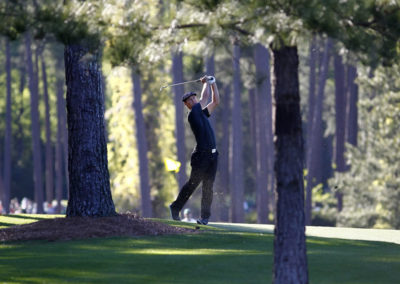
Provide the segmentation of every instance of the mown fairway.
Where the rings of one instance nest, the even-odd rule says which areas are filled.
[[[73,282],[78,283],[253,283],[271,283],[273,259],[273,235],[268,233],[250,232],[236,232],[232,230],[214,229],[207,231],[211,227],[201,227],[203,234],[129,238],[94,239],[75,241],[52,242],[36,241],[0,244],[0,282],[59,283]],[[397,283],[400,278],[400,245],[387,243],[317,238],[308,238],[308,257],[311,283]],[[0,222],[4,224],[7,217],[0,217]]]

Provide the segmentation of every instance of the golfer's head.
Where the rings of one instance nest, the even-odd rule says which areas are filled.
[[[188,93],[186,93],[182,98],[183,103],[190,109],[197,103],[198,103],[196,96],[196,93],[192,92]]]

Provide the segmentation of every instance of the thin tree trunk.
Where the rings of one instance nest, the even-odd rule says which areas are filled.
[[[271,114],[272,106],[269,102],[271,101],[269,58],[269,53],[267,49],[260,44],[256,44],[254,50],[254,59],[256,71],[256,95],[257,99],[256,108],[257,131],[256,131],[258,143],[256,143],[256,160],[257,168],[256,175],[257,217],[258,223],[267,223],[268,221],[269,210],[268,189],[268,170],[272,168],[268,168],[268,155],[267,150],[271,150],[271,147],[269,143],[270,132],[272,132],[272,126],[271,122],[272,112]]]
[[[242,152],[242,104],[241,106],[240,67],[239,63],[240,57],[240,48],[237,41],[233,46],[233,90],[234,96],[233,100],[232,123],[232,150],[231,154],[232,164],[231,180],[232,184],[231,198],[232,202],[231,207],[231,216],[232,222],[237,222],[239,223],[244,221],[244,207],[243,209],[244,195],[243,161]]]
[[[70,186],[67,213],[67,217],[78,216],[111,216],[116,214],[111,194],[108,168],[106,139],[105,138],[103,85],[101,71],[101,57],[98,51],[89,50],[85,45],[73,44],[65,47],[64,54],[67,91],[68,131],[68,165]]]
[[[253,163],[250,164],[251,168],[250,169],[252,173],[255,173],[254,184],[256,200],[257,220],[259,222],[259,215],[260,207],[267,206],[264,204],[262,204],[260,196],[259,188],[264,186],[268,186],[268,184],[264,183],[260,185],[261,181],[259,173],[259,151],[260,147],[265,147],[265,144],[261,146],[260,135],[260,122],[258,119],[259,115],[258,110],[258,99],[255,88],[248,89],[249,105],[248,110],[250,113],[250,126],[249,124],[250,132],[250,138],[252,142],[251,152],[248,154],[252,156]]]
[[[336,121],[335,131],[336,135],[335,136],[336,140],[335,147],[335,154],[334,154],[337,172],[346,172],[345,153],[345,146],[346,112],[346,105],[347,105],[345,89],[345,71],[344,66],[342,62],[342,58],[339,54],[335,53],[334,59],[335,67],[334,71],[335,81],[335,123]],[[343,194],[339,192],[335,195],[338,201],[337,206],[339,213],[342,209],[343,205]]]
[[[308,274],[305,235],[304,198],[303,177],[303,144],[298,73],[298,58],[297,47],[283,46],[279,49],[273,49],[274,59],[274,94],[276,105],[276,125],[275,129],[276,139],[275,144],[276,152],[275,169],[277,184],[277,200],[274,241],[274,284],[301,283],[308,283]]]
[[[310,225],[312,217],[312,188],[314,187],[313,180],[315,179],[313,169],[313,154],[316,154],[313,148],[313,141],[315,134],[313,131],[314,127],[314,114],[316,107],[316,97],[315,93],[316,87],[316,61],[321,62],[319,55],[320,55],[319,48],[317,44],[317,40],[316,35],[313,35],[312,41],[310,47],[309,54],[310,52],[310,59],[309,64],[310,64],[309,87],[308,108],[307,131],[306,156],[307,170],[308,171],[307,175],[306,198],[305,207],[306,225]]]
[[[24,101],[23,96],[24,98],[23,92],[25,87],[26,81],[26,70],[25,49],[22,49],[19,55],[19,71],[20,75],[19,90],[18,94],[21,98],[20,99],[20,105],[18,106],[18,110],[14,119],[14,120],[17,125],[17,130],[13,136],[15,137],[14,141],[15,141],[14,147],[16,155],[15,159],[18,160],[20,159],[23,151],[23,129],[24,127],[21,121],[21,117],[23,116],[25,110]]]
[[[35,201],[37,205],[37,213],[43,213],[43,187],[42,172],[41,155],[40,134],[40,130],[38,102],[39,101],[37,68],[34,70],[31,47],[31,35],[28,33],[26,33],[25,37],[25,41],[27,56],[27,65],[29,77],[29,83],[31,107],[31,115],[32,137],[33,163],[34,161],[34,181]],[[36,59],[36,67],[37,65],[37,57]]]
[[[4,191],[3,196],[3,207],[6,213],[10,212],[9,202],[10,204],[11,182],[11,171],[12,133],[12,124],[11,126],[12,118],[12,111],[11,106],[12,102],[11,91],[11,64],[10,43],[8,39],[6,39],[5,53],[6,57],[6,127],[5,131],[4,152],[4,163],[3,188]]]
[[[229,222],[229,208],[228,199],[230,191],[229,181],[230,177],[229,172],[230,167],[229,163],[230,135],[230,118],[231,110],[230,101],[231,103],[230,95],[231,92],[229,84],[224,88],[223,97],[223,103],[224,107],[222,111],[222,119],[221,117],[222,125],[222,138],[220,143],[221,147],[219,149],[220,156],[219,157],[218,166],[217,183],[220,189],[220,193],[218,196],[218,201],[220,209],[220,220],[224,222]]]
[[[267,98],[266,119],[267,131],[267,145],[266,143],[267,151],[267,166],[269,186],[269,212],[275,212],[275,189],[276,185],[274,168],[275,158],[274,135],[275,129],[275,116],[276,110],[274,100],[272,94],[272,87],[271,64],[271,55],[269,51],[268,53],[267,72],[267,88],[266,92]]]
[[[174,87],[175,118],[176,132],[176,138],[177,152],[178,160],[181,164],[180,170],[178,174],[178,180],[179,190],[185,183],[187,178],[186,171],[186,161],[185,140],[185,136],[183,110],[184,106],[182,102],[182,97],[184,93],[184,88],[182,84],[178,86]],[[178,52],[173,54],[172,63],[173,83],[183,82],[183,71],[182,52]]]
[[[66,96],[63,95],[62,106],[62,111],[61,115],[62,123],[62,133],[63,157],[63,161],[64,175],[66,183],[67,196],[69,196],[70,185],[69,178],[69,165],[68,167],[69,161],[69,156],[68,152],[69,144],[69,138],[67,117],[67,113]]]
[[[348,100],[347,109],[347,123],[348,121],[347,128],[347,142],[357,147],[358,124],[358,110],[357,106],[358,100],[358,86],[355,82],[357,75],[357,68],[352,65],[348,65],[347,68]]]
[[[255,88],[252,88],[248,90],[249,103],[250,119],[250,126],[249,124],[250,132],[250,138],[254,147],[252,147],[253,153],[254,162],[258,161],[257,160],[257,149],[258,145],[256,145],[260,142],[258,138],[259,134],[257,133],[258,129],[257,112],[257,108],[256,108],[258,100],[257,100]],[[254,169],[256,169],[258,165],[254,165]],[[257,183],[257,176],[255,182]]]
[[[64,81],[57,73],[56,84],[57,108],[57,135],[55,164],[56,182],[56,190],[55,188],[57,204],[56,212],[61,214],[61,202],[63,194],[63,134],[65,131],[66,127],[64,118],[65,112],[64,85]],[[57,70],[63,70],[63,65],[61,59],[57,58]]]
[[[41,52],[41,61],[43,85],[43,90],[45,106],[45,121],[46,143],[46,176],[45,174],[46,180],[46,199],[50,204],[54,198],[54,171],[53,173],[54,163],[53,150],[51,138],[50,112],[47,77],[46,66],[43,55]]]
[[[309,80],[309,90],[308,105],[307,126],[307,130],[306,157],[307,169],[310,170],[312,143],[312,137],[313,121],[315,105],[316,74],[316,65],[317,57],[319,53],[317,49],[316,38],[314,34],[310,45],[309,52],[309,63],[310,67]]]
[[[220,190],[221,188],[219,185],[218,180],[215,184],[214,189],[214,197],[217,197],[215,202],[212,202],[212,207],[211,212],[218,212],[218,213],[211,216],[210,221],[216,222],[220,216],[217,214],[222,210],[219,208],[223,205],[220,202],[220,198],[218,198],[218,194],[220,194]],[[206,64],[206,74],[210,76],[214,76],[215,72],[215,69],[214,54],[211,55],[205,58]],[[217,119],[215,118],[220,117],[220,116],[222,109],[223,108],[216,108],[212,115],[210,116],[209,120],[211,125],[214,130],[215,131],[216,131],[217,123]],[[207,104],[211,102],[212,98],[210,95],[209,102],[208,101]],[[211,94],[211,86],[208,86],[210,94]]]
[[[215,76],[215,67],[214,54],[210,55],[212,56],[207,57],[206,62],[206,74],[210,76]],[[216,115],[215,114],[210,116],[210,121],[211,125],[215,130],[216,118],[215,120]],[[210,90],[210,94],[211,94],[211,86],[209,86]],[[219,108],[217,108],[216,111],[219,111]],[[212,99],[210,95],[210,101]]]
[[[322,144],[323,139],[322,116],[325,86],[328,74],[330,51],[332,47],[332,43],[331,39],[327,39],[325,44],[321,67],[318,80],[318,91],[315,103],[315,108],[313,112],[312,130],[311,133],[312,136],[311,141],[310,159],[309,164],[309,171],[307,176],[306,199],[306,206],[305,211],[306,221],[306,225],[311,225],[312,213],[312,188],[316,185],[321,182],[321,166]]]
[[[135,115],[136,131],[136,136],[138,145],[139,165],[140,184],[141,192],[141,201],[142,217],[152,217],[152,210],[150,190],[149,180],[148,157],[147,159],[148,148],[146,134],[146,129],[143,115],[143,111],[141,99],[142,95],[140,75],[132,69],[133,92],[134,98],[133,103],[133,107]]]

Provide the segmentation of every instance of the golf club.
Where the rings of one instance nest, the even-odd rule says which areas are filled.
[[[162,86],[160,89],[160,91],[165,88],[170,87],[186,84],[190,83],[201,82],[201,79],[197,79],[195,80],[187,81],[173,84]],[[211,84],[215,82],[215,77],[211,76],[207,76],[207,83]]]

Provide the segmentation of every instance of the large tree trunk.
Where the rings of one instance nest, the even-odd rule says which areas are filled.
[[[63,147],[64,143],[63,138],[66,127],[65,120],[65,110],[64,87],[64,80],[57,74],[56,82],[57,112],[57,139],[55,152],[55,164],[56,182],[56,186],[55,188],[57,204],[56,212],[61,214],[61,202],[63,195],[63,162],[65,158],[63,160]],[[63,65],[61,59],[57,58],[57,70],[63,70]]]
[[[328,74],[330,52],[332,45],[332,41],[327,38],[325,45],[318,81],[318,92],[316,97],[315,106],[313,113],[311,136],[311,144],[307,147],[311,147],[310,154],[310,159],[308,169],[306,193],[306,206],[305,211],[306,221],[306,225],[311,225],[312,211],[312,188],[321,182],[321,171],[323,131],[323,121],[322,114],[323,110],[324,92],[326,82]]]
[[[149,180],[148,157],[147,159],[148,148],[146,134],[146,129],[143,115],[143,111],[141,99],[142,95],[140,75],[133,70],[132,71],[133,93],[134,94],[133,107],[135,115],[136,131],[136,137],[138,145],[139,165],[140,184],[141,194],[141,201],[142,217],[152,217],[152,210],[150,190]]]
[[[298,71],[298,58],[297,47],[283,46],[279,49],[273,49],[274,59],[274,94],[276,105],[276,125],[275,129],[276,139],[275,143],[276,153],[275,169],[277,185],[277,202],[274,238],[274,284],[301,283],[308,283],[308,275],[305,234],[303,167],[303,152],[302,123],[300,109],[300,101]]]
[[[43,213],[43,188],[42,171],[41,156],[40,135],[39,108],[38,104],[39,100],[38,87],[38,69],[34,70],[33,62],[32,58],[31,41],[31,35],[27,32],[25,36],[26,55],[29,78],[30,101],[31,103],[31,116],[32,138],[33,161],[34,163],[34,179],[35,201],[37,204],[37,213]],[[37,57],[36,59],[36,67],[37,65]]]
[[[11,98],[11,64],[10,43],[8,39],[6,39],[5,53],[6,57],[6,124],[4,146],[4,163],[3,186],[3,206],[6,213],[9,213],[10,194],[11,192],[11,155],[12,147],[11,149],[12,141],[11,143],[12,135],[12,127],[11,123],[12,119]]]
[[[270,139],[272,131],[271,116],[272,118],[272,109],[271,100],[269,52],[265,47],[260,44],[256,44],[254,50],[254,58],[256,70],[256,122],[256,137],[257,141],[256,146],[256,163],[257,167],[256,174],[257,217],[258,223],[267,223],[268,221],[269,210],[268,189],[268,170],[273,170],[269,167],[267,150],[271,150]]]
[[[76,216],[110,216],[116,214],[111,194],[108,167],[106,141],[105,137],[103,88],[100,62],[101,58],[98,51],[92,51],[84,45],[73,44],[65,47],[64,55],[67,91],[68,149],[68,165],[70,186],[67,213],[67,217]]]
[[[347,128],[347,142],[357,147],[358,125],[358,110],[357,106],[358,100],[358,86],[355,82],[357,75],[357,68],[352,65],[347,65],[347,87],[348,93],[347,116],[347,123],[348,121]]]
[[[176,138],[177,152],[178,160],[181,164],[180,170],[178,174],[178,184],[180,189],[185,184],[187,176],[186,173],[186,161],[185,140],[185,136],[183,110],[184,106],[182,102],[182,97],[184,93],[184,88],[182,84],[178,86],[174,87],[175,118],[176,132]],[[173,83],[178,83],[183,82],[183,71],[182,52],[178,52],[173,54],[172,63]]]
[[[344,66],[342,62],[342,57],[336,53],[334,57],[334,67],[335,85],[335,120],[336,124],[335,129],[335,136],[336,140],[334,157],[336,165],[336,172],[345,172],[346,170],[345,155],[344,157],[345,151],[346,113],[346,105],[347,105],[345,89],[345,71]],[[338,201],[337,205],[338,211],[341,211],[343,206],[343,194],[339,192],[335,195]]]
[[[54,168],[53,161],[53,150],[51,138],[50,112],[47,76],[46,67],[43,55],[42,53],[40,57],[41,59],[41,64],[43,84],[43,90],[45,106],[45,122],[46,144],[46,169],[45,173],[46,183],[46,199],[50,204],[54,198],[54,179],[53,166]]]
[[[231,207],[231,216],[232,222],[237,222],[239,223],[244,221],[244,210],[243,210],[244,194],[243,159],[242,150],[242,104],[241,106],[240,67],[239,63],[240,57],[240,47],[236,41],[233,46],[233,90],[234,96],[233,100],[232,123],[232,144],[231,159],[232,163],[231,180],[231,198],[232,202]]]

